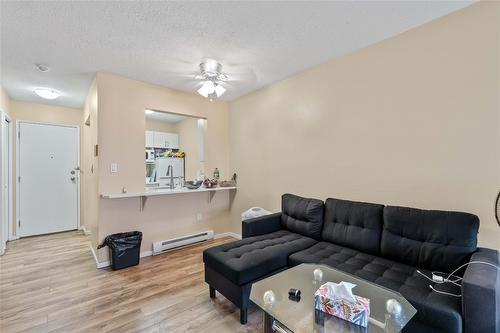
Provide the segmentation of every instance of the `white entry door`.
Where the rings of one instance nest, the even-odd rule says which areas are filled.
[[[19,133],[18,156],[18,224],[20,237],[77,229],[79,221],[79,128],[75,126],[67,126],[22,122],[18,122]]]

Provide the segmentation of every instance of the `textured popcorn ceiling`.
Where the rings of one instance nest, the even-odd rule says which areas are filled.
[[[119,2],[113,1],[97,2],[1,1],[1,76],[2,84],[12,99],[46,103],[32,92],[35,87],[50,87],[61,92],[63,97],[47,103],[80,108],[96,71],[106,71],[166,87],[192,92],[199,86],[193,77],[198,71],[198,63],[207,56],[219,60],[233,81],[226,85],[228,90],[223,99],[231,100],[328,60],[336,58],[410,29],[469,5],[474,1],[381,1],[321,2]],[[52,70],[47,73],[40,73],[34,68],[35,63],[48,64]]]

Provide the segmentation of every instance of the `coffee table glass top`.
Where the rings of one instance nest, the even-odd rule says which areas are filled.
[[[401,294],[368,281],[324,265],[310,264],[302,264],[252,284],[250,299],[270,316],[294,333],[365,332],[399,332],[416,313],[415,309]],[[338,283],[342,281],[349,282],[357,285],[353,290],[353,294],[370,299],[370,315],[367,329],[335,317],[315,310],[314,294],[320,286],[326,282],[333,282]],[[301,293],[300,301],[296,302],[289,299],[288,292],[290,288],[300,289]],[[318,267],[322,272],[316,271],[316,278],[314,272]],[[321,274],[322,278],[318,279]]]

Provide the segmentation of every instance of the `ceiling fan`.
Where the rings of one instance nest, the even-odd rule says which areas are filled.
[[[211,58],[203,58],[199,61],[172,59],[173,58],[162,59],[162,63],[158,66],[162,67],[161,78],[167,78],[170,82],[161,84],[171,88],[175,88],[189,92],[195,92],[208,99],[213,100],[219,98],[224,95],[238,96],[242,89],[246,89],[254,86],[257,82],[257,75],[248,64],[236,63],[230,59],[225,59],[222,61],[218,61]]]
[[[227,90],[220,84],[229,80],[227,74],[222,72],[222,65],[215,60],[211,59],[207,59],[199,64],[200,74],[195,76],[196,79],[203,81],[201,87],[197,91],[200,95],[211,100],[221,97]]]

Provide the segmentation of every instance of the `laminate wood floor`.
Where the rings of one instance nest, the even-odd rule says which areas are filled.
[[[123,270],[97,269],[90,250],[88,238],[77,231],[22,239],[8,243],[7,253],[0,258],[0,333],[21,332],[218,332],[262,332],[262,312],[255,307],[250,308],[247,326],[239,325],[239,310],[219,293],[214,301],[209,298],[208,287],[204,282],[202,252],[206,248],[234,240],[230,238],[224,238],[200,244],[158,256],[142,258],[140,265]]]

